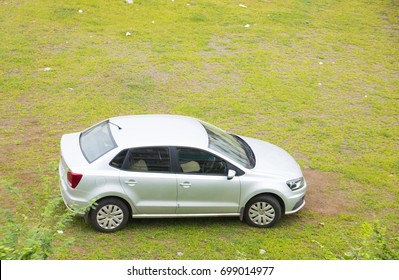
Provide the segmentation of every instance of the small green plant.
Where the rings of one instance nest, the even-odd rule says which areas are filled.
[[[365,223],[362,226],[362,239],[359,245],[350,245],[350,249],[341,256],[334,253],[328,248],[316,240],[312,240],[321,247],[321,249],[324,253],[324,257],[331,260],[335,259],[356,260],[390,260],[399,259],[399,237],[392,238],[388,237],[386,228],[381,225],[379,221],[375,221],[373,224]]]
[[[368,223],[362,224],[363,240],[360,246],[355,247],[351,247],[349,251],[344,254],[344,259],[367,260],[384,260],[399,259],[399,237],[391,238],[387,237],[387,231],[385,227],[381,225],[377,220],[372,224]]]
[[[57,197],[50,200],[43,213],[38,218],[30,217],[23,215],[21,221],[17,221],[14,215],[8,211],[5,211],[6,224],[5,226],[6,230],[2,240],[0,242],[0,259],[5,260],[20,260],[43,259],[47,259],[52,252],[52,244],[57,234],[60,234],[71,219],[73,214],[72,212],[66,211],[61,214],[56,214],[56,208],[62,203],[60,198]],[[59,221],[54,223],[54,219]]]
[[[0,241],[0,259],[5,260],[18,260],[47,259],[52,252],[52,244],[58,235],[62,234],[64,230],[75,214],[67,210],[59,210],[63,204],[62,199],[59,194],[55,195],[51,195],[50,190],[56,180],[52,177],[42,176],[39,184],[45,196],[40,199],[49,201],[44,204],[43,208],[39,206],[31,207],[30,215],[21,213],[17,210],[13,213],[7,209],[1,209],[2,216],[6,219],[2,229],[2,238]],[[21,200],[21,195],[18,189],[14,187],[12,183],[6,180],[1,180],[1,185],[5,186],[6,191],[20,202],[19,208],[29,209],[28,203]],[[64,240],[65,245],[71,244],[71,240]]]
[[[331,260],[335,260],[339,259],[333,252],[328,249],[330,248],[328,248],[319,242],[315,240],[312,241],[317,244],[323,252],[325,259]]]

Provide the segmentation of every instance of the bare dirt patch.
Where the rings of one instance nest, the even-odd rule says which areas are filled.
[[[349,206],[349,200],[346,191],[341,188],[340,178],[339,174],[311,169],[304,169],[303,172],[307,182],[308,186],[306,197],[306,209],[316,213],[317,214],[327,216],[335,216],[345,212]]]

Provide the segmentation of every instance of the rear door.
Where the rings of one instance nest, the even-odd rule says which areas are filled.
[[[170,152],[168,147],[147,147],[143,148],[134,148],[129,150],[120,173],[120,182],[128,196],[130,197],[140,214],[173,214],[176,212],[177,200],[177,193],[176,176],[171,170]]]
[[[230,180],[227,179],[228,166],[226,161],[204,150],[189,148],[177,148],[176,151],[178,173],[176,174],[177,178],[178,192],[177,202],[178,206],[176,212],[178,214],[202,214],[239,213],[240,188],[240,181],[237,176]]]

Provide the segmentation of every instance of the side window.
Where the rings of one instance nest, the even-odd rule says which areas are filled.
[[[178,161],[180,172],[184,173],[197,174],[220,175],[227,175],[227,165],[225,161],[214,155],[205,151],[200,150],[196,149],[186,148],[177,148],[178,157]]]
[[[171,168],[170,162],[169,149],[165,147],[150,147],[146,148],[139,148],[131,149],[128,154],[126,161],[124,165],[124,169],[129,171],[150,172],[170,172]]]
[[[116,168],[121,169],[126,156],[128,150],[124,150],[119,153],[118,154],[110,163],[111,166]]]

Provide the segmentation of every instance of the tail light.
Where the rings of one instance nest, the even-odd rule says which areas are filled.
[[[84,175],[76,173],[69,171],[67,172],[67,176],[68,182],[70,187],[74,189],[76,188],[83,176]]]

